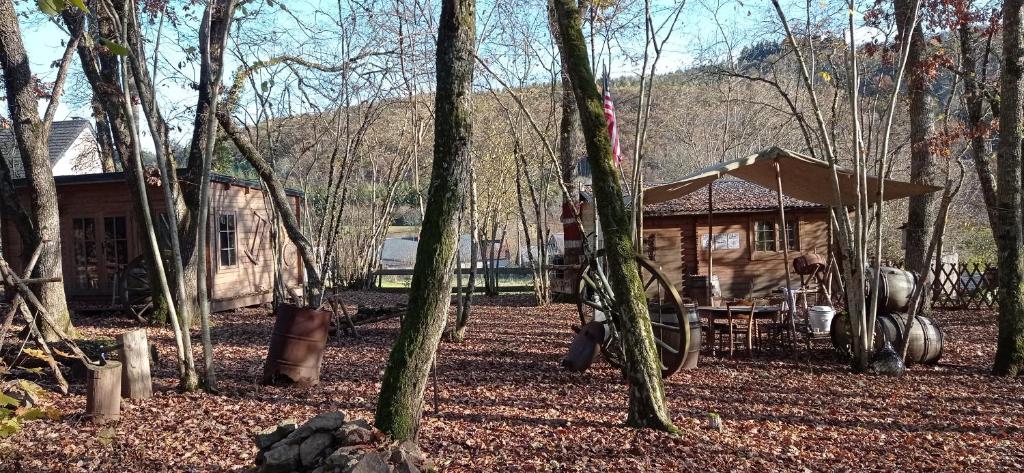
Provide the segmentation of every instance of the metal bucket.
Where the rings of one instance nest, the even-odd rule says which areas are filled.
[[[302,386],[311,386],[318,383],[322,358],[327,339],[331,316],[330,312],[306,308],[302,308],[289,304],[281,304],[278,308],[262,380],[263,384],[272,384],[286,380]]]

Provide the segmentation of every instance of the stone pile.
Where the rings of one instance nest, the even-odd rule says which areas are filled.
[[[345,413],[339,411],[319,414],[301,425],[292,419],[282,421],[259,432],[255,437],[255,442],[260,451],[256,461],[257,466],[253,471],[264,473],[310,472],[315,473],[415,473],[435,470],[434,466],[425,456],[414,442],[389,442],[383,433],[374,429],[364,419],[348,420]]]

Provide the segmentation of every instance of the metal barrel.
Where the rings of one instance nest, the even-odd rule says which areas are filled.
[[[306,308],[302,308],[289,304],[281,304],[278,308],[262,380],[263,384],[271,384],[286,380],[302,386],[310,386],[318,383],[322,358],[327,339],[331,316],[330,312]]]

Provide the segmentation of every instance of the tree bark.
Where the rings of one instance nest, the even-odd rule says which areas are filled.
[[[469,181],[468,205],[470,222],[469,228],[470,242],[470,268],[465,296],[461,299],[457,309],[456,326],[452,337],[454,341],[460,342],[464,339],[472,311],[472,300],[476,287],[476,268],[479,260],[480,246],[478,231],[477,197],[475,171],[471,162],[468,167]]]
[[[83,71],[97,100],[102,104],[110,127],[116,154],[120,159],[140,233],[147,236],[143,243],[147,248],[150,280],[154,290],[154,305],[167,304],[168,309],[173,307],[162,266],[160,251],[157,243],[145,185],[141,184],[143,171],[139,151],[139,136],[135,127],[129,96],[122,86],[127,80],[120,74],[121,66],[117,57],[112,54],[98,51],[92,38],[118,38],[117,27],[108,15],[97,15],[89,18],[89,25],[85,25],[85,15],[65,9],[62,15],[65,24],[73,35],[78,35],[88,27],[88,32],[80,43],[78,49]],[[190,335],[187,327],[181,327],[177,315],[172,311],[171,323],[175,338],[180,385],[183,390],[190,391],[195,389],[197,381],[189,340]]]
[[[472,131],[472,86],[475,45],[475,0],[442,0],[437,43],[434,157],[431,180],[409,296],[410,305],[390,355],[382,384],[375,417],[377,427],[397,440],[414,439],[418,432],[423,405],[423,396],[451,301],[451,268],[458,242],[457,216],[464,191],[466,168],[469,162]]]
[[[908,31],[908,25],[915,12],[916,0],[894,0],[896,22],[899,33],[898,42],[910,40],[906,66],[908,77],[907,93],[909,105],[911,152],[910,180],[915,183],[941,186],[944,182],[936,159],[930,149],[928,140],[933,133],[934,114],[936,101],[930,90],[930,82],[926,68],[926,41],[924,36],[922,22],[916,22]],[[932,193],[909,197],[906,231],[905,265],[908,270],[923,274],[930,269],[930,260],[926,252],[932,235],[937,214],[939,197]],[[926,292],[923,304],[926,313],[930,312],[931,292]]]
[[[1024,236],[1022,232],[1022,146],[1024,102],[1022,83],[1024,72],[1024,39],[1022,35],[1022,12],[1024,0],[1005,0],[1002,6],[1003,35],[1002,44],[1003,67],[1001,72],[1000,85],[1001,90],[999,139],[997,163],[997,192],[1000,224],[997,233],[999,289],[998,293],[999,323],[997,346],[993,370],[994,374],[1005,376],[1018,376],[1024,372],[1024,274]]]
[[[196,238],[195,257],[189,259],[190,267],[194,267],[191,276],[195,278],[198,310],[200,315],[201,335],[204,357],[204,388],[209,391],[216,391],[217,386],[210,326],[210,305],[208,281],[206,274],[208,222],[211,170],[216,139],[216,123],[212,118],[217,108],[217,98],[221,84],[223,56],[230,24],[235,6],[234,0],[220,0],[208,4],[205,10],[200,32],[201,73],[213,74],[200,80],[207,89],[203,91],[203,96],[208,102],[202,117],[197,113],[194,125],[206,127],[201,158],[201,171],[198,184],[199,194],[198,206],[186,206],[198,210],[194,234],[189,234],[189,238]],[[197,106],[197,112],[202,107]]]
[[[102,105],[95,96],[91,101],[92,112],[96,127],[97,150],[100,158],[102,172],[117,172],[117,167],[115,163],[114,146],[109,123]]]
[[[553,0],[566,60],[563,66],[569,73],[580,114],[580,120],[593,176],[593,184],[600,222],[605,233],[605,249],[609,266],[615,269],[610,272],[610,281],[618,307],[611,313],[622,335],[625,354],[624,370],[629,386],[629,408],[628,425],[677,432],[666,405],[659,360],[648,311],[645,292],[640,277],[631,235],[631,216],[623,201],[622,184],[615,165],[603,110],[603,101],[590,68],[578,10],[574,0]]]
[[[983,52],[977,50],[975,45],[976,41],[972,24],[965,21],[959,28],[960,50],[962,67],[966,73],[964,81],[963,97],[966,103],[967,125],[972,157],[988,215],[990,226],[995,234],[999,221],[995,177],[992,170],[991,155],[988,145],[988,127],[983,121],[985,100],[982,89],[987,76],[990,45],[990,40],[986,40],[986,45]],[[981,54],[980,65],[978,58],[977,54]]]
[[[4,85],[13,129],[24,170],[31,187],[31,209],[30,216],[33,232],[21,235],[24,248],[34,248],[43,240],[52,241],[42,252],[33,277],[40,278],[62,277],[60,221],[56,191],[48,149],[49,124],[41,121],[38,110],[38,99],[34,90],[34,79],[23,43],[15,9],[12,0],[0,0],[0,24],[5,25],[0,32],[0,66],[3,70]],[[73,335],[74,330],[66,300],[63,282],[41,284],[37,289],[38,296],[49,311],[54,321],[62,332]],[[49,342],[59,339],[53,328],[44,324],[40,328],[43,335]]]

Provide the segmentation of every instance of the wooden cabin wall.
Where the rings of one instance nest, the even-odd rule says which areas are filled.
[[[134,215],[130,194],[122,181],[57,185],[61,227],[63,274],[68,297],[109,302],[114,300],[114,278],[123,266],[148,250],[143,243],[141,220]],[[238,185],[215,182],[211,184],[211,209],[208,230],[208,270],[212,311],[218,311],[272,301],[274,259],[270,237],[267,202],[260,190]],[[233,214],[236,219],[235,266],[220,266],[218,223],[220,214]],[[24,247],[19,235],[8,219],[1,227],[4,255],[16,270],[23,267],[33,249]],[[286,285],[293,288],[301,286],[303,273],[299,257],[293,245],[285,239],[283,276]],[[154,188],[149,188],[154,220],[158,220],[165,207],[162,193]],[[108,218],[112,227],[118,224],[112,219],[124,219],[124,234],[115,241],[105,234]],[[297,214],[301,219],[301,198],[289,196]],[[27,189],[19,189],[19,196],[27,206],[29,197]],[[82,227],[90,226],[92,230],[86,239]]]
[[[272,299],[275,258],[269,225],[271,214],[268,202],[260,190],[241,186],[222,183],[211,183],[211,205],[208,240],[210,244],[209,259],[211,296],[211,310],[218,311],[266,302]],[[294,246],[285,239],[282,275],[286,285],[293,288],[301,283],[302,266]],[[222,218],[234,219],[234,239],[222,226]],[[297,198],[291,197],[296,212],[300,211]],[[223,244],[226,238],[229,244],[226,248]],[[230,248],[231,243],[234,247],[234,252]]]
[[[58,187],[58,206],[60,215],[62,267],[66,293],[70,296],[101,296],[114,298],[114,279],[123,266],[139,255],[144,249],[141,245],[140,222],[131,210],[131,198],[122,182],[62,185]],[[4,254],[15,268],[23,267],[34,248],[25,248],[19,234],[9,221],[4,221]],[[163,211],[163,196],[153,192],[151,200],[157,213]],[[27,190],[19,188],[19,197],[27,208],[30,196]],[[108,223],[112,229],[123,229],[124,233],[107,236],[106,231]]]
[[[755,251],[753,230],[755,221],[766,220],[778,221],[778,212],[716,214],[713,219],[713,234],[737,233],[739,237],[739,249],[714,249],[713,271],[720,281],[724,297],[746,297],[750,292],[755,296],[766,295],[785,284],[785,271],[780,240],[779,251]],[[645,222],[645,236],[655,235],[655,261],[661,266],[680,291],[687,274],[706,275],[708,270],[708,250],[702,247],[698,250],[701,240],[707,233],[707,215],[694,216],[684,216],[646,217]],[[828,215],[826,210],[787,211],[787,221],[798,221],[799,250],[789,252],[790,260],[806,253],[826,253],[828,242]],[[792,285],[799,286],[799,276],[794,273]]]

